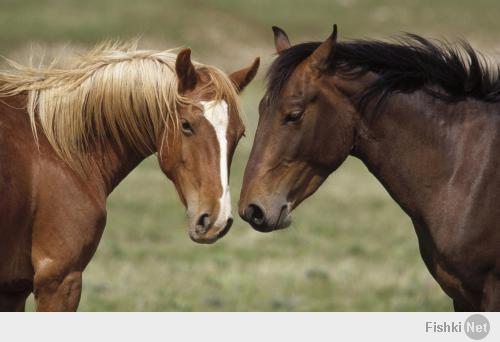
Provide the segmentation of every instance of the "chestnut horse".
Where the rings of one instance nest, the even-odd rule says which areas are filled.
[[[429,271],[453,301],[456,310],[500,310],[500,81],[497,67],[491,71],[483,58],[464,42],[455,45],[430,41],[415,35],[404,35],[394,42],[362,40],[337,43],[335,25],[333,34],[323,43],[305,43],[292,46],[283,30],[273,27],[278,56],[268,71],[268,88],[259,108],[260,116],[254,144],[245,173],[239,208],[240,215],[258,231],[269,231],[286,227],[291,221],[290,212],[317,189],[328,176],[350,155],[359,158],[411,218],[417,234],[422,257]]]
[[[259,63],[258,59],[249,67],[227,76],[217,68],[192,62],[189,49],[182,50],[178,55],[168,51],[149,51],[114,45],[104,45],[93,50],[68,68],[33,69],[15,64],[12,71],[0,72],[0,310],[24,310],[26,297],[33,291],[37,310],[63,311],[77,309],[82,287],[82,272],[95,252],[106,222],[106,199],[116,186],[146,157],[156,152],[161,169],[174,183],[182,202],[187,208],[191,239],[200,243],[211,243],[226,234],[232,223],[228,176],[230,164],[235,148],[245,129],[239,115],[238,94],[255,76]]]

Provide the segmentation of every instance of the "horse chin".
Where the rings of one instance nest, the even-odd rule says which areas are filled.
[[[208,231],[204,232],[200,232],[198,227],[191,228],[189,231],[189,235],[192,241],[202,244],[211,244],[215,242],[219,239],[225,236],[229,231],[233,223],[233,219],[229,218],[225,226],[217,227],[213,227],[215,226],[210,227]]]
[[[195,229],[190,229],[189,232],[189,236],[193,242],[195,242],[201,244],[212,244],[218,240],[220,235],[216,234],[210,234],[212,233],[208,232],[205,234],[200,234],[195,231]]]

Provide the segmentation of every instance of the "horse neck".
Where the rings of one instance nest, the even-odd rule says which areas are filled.
[[[451,104],[436,100],[422,91],[418,91],[411,94],[395,94],[389,97],[380,112],[369,121],[361,119],[358,136],[352,154],[362,160],[369,170],[374,174],[400,206],[413,218],[422,218],[428,210],[432,210],[433,201],[440,186],[447,183],[454,174],[457,166],[457,158],[462,158],[454,150],[463,130],[464,121],[468,120],[468,110],[470,105],[467,101]]]
[[[107,197],[129,173],[134,169],[146,158],[154,153],[155,151],[145,155],[128,146],[118,147],[116,143],[112,141],[105,141],[102,146],[98,147],[94,153],[93,158],[95,167],[92,173],[103,186],[103,190]]]

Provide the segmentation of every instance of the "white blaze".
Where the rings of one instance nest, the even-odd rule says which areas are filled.
[[[204,115],[214,128],[219,145],[220,155],[219,165],[220,167],[220,180],[222,188],[222,194],[219,200],[220,204],[220,210],[217,218],[214,224],[216,226],[225,225],[226,221],[231,215],[231,206],[230,193],[228,181],[227,143],[227,137],[226,135],[229,121],[228,106],[225,101],[215,102],[217,101],[200,101],[204,108]]]

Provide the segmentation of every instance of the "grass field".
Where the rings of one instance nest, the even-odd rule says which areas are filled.
[[[237,217],[230,233],[222,241],[210,246],[194,244],[188,237],[184,212],[173,187],[160,171],[154,158],[150,158],[131,174],[110,197],[108,204],[108,223],[97,253],[84,274],[84,288],[80,307],[81,311],[169,311],[173,310],[240,311],[326,310],[331,311],[381,310],[418,311],[451,310],[451,303],[429,274],[420,258],[416,237],[409,219],[359,161],[350,158],[314,196],[294,212],[294,223],[290,229],[269,234],[257,233]],[[465,37],[488,52],[493,52],[500,43],[500,2],[494,0],[458,1],[359,0],[258,1],[217,1],[47,0],[0,0],[0,53],[23,60],[33,44],[59,51],[67,43],[80,48],[108,39],[142,36],[144,46],[159,49],[178,46],[190,46],[199,60],[219,66],[227,70],[245,65],[260,54],[268,64],[273,53],[270,26],[274,24],[287,29],[293,41],[325,38],[330,32],[332,22],[339,23],[341,37],[382,37],[405,30],[438,37]],[[250,149],[257,119],[256,106],[263,92],[261,77],[241,97],[247,114],[248,135],[238,148],[233,165],[231,184],[235,207],[239,193],[243,171]]]

